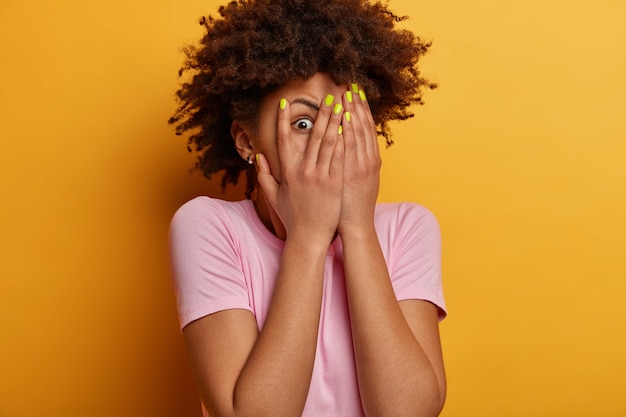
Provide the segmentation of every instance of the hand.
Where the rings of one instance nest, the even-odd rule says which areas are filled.
[[[352,84],[352,90],[345,93],[343,98],[345,110],[343,118],[343,134],[345,150],[344,179],[342,206],[338,229],[340,234],[366,227],[374,227],[374,212],[379,189],[381,161],[378,146],[376,125],[364,92],[359,90],[357,84]]]
[[[267,200],[280,219],[286,231],[287,238],[294,235],[302,236],[312,243],[317,241],[329,244],[336,232],[339,221],[343,188],[344,145],[342,136],[337,132],[342,118],[343,107],[338,103],[333,103],[334,97],[328,96],[333,100],[325,100],[321,105],[305,147],[301,146],[301,138],[293,137],[303,133],[293,131],[297,128],[292,125],[290,105],[284,98],[278,110],[277,133],[277,145],[281,180],[279,184],[270,171],[268,163],[264,155],[258,154],[258,181]]]

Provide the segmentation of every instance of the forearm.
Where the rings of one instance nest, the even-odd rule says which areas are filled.
[[[245,415],[300,416],[307,397],[314,361],[319,323],[325,257],[327,249],[319,245],[312,247],[303,240],[286,240],[282,261],[268,314],[263,327],[236,384],[233,401],[234,416]]]
[[[373,226],[368,229],[361,229],[354,233],[344,232],[342,236],[344,251],[344,263],[359,387],[365,412],[368,417],[381,416],[437,416],[442,406],[444,393],[440,391],[436,373],[430,361],[411,330],[396,299],[376,233]]]

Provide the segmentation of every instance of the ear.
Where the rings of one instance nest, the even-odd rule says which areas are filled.
[[[246,161],[250,155],[251,156],[253,152],[252,139],[249,129],[240,122],[236,120],[233,120],[230,132],[232,137],[234,141],[235,146],[240,156]]]

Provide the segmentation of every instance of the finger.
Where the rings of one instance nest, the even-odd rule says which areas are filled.
[[[365,142],[364,143],[364,150],[367,155],[378,155],[379,151],[378,144],[378,135],[375,122],[365,93],[362,89],[359,89],[356,110],[363,129]]]
[[[332,112],[332,108],[335,100],[334,95],[328,94],[324,99],[319,108],[305,151],[305,163],[313,167],[317,165],[320,148],[325,135]]]
[[[317,165],[322,169],[329,169],[338,140],[340,127],[341,127],[343,111],[344,110],[343,106],[339,101],[333,105],[332,113],[320,147],[317,161]]]
[[[344,158],[346,166],[354,166],[357,162],[358,157],[357,146],[357,140],[354,128],[355,126],[353,122],[353,112],[347,110],[353,108],[351,101],[352,98],[348,91],[344,96],[347,108],[342,117],[342,126],[343,134],[342,134],[344,153],[345,154]]]
[[[339,182],[343,182],[344,169],[345,161],[345,150],[344,143],[343,128],[338,132],[337,139],[333,152],[330,163],[329,172],[330,177],[335,180]]]
[[[295,150],[291,138],[290,107],[289,103],[284,97],[279,101],[279,106],[277,122],[277,148],[281,173],[288,169],[288,164],[295,159],[294,156]]]
[[[344,127],[349,128],[345,136],[346,158],[346,162],[356,164],[363,160],[367,155],[367,141],[370,140],[365,129],[362,122],[365,116],[365,111],[361,102],[358,91],[358,85],[353,83],[350,90],[344,94],[346,103],[346,113],[344,116]]]
[[[276,195],[278,191],[279,185],[271,173],[267,160],[263,154],[256,154],[257,168],[257,180],[263,191],[267,197],[269,202],[273,207],[276,200]]]

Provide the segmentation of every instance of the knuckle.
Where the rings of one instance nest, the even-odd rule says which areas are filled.
[[[331,108],[326,106],[321,106],[317,114],[327,117],[330,115],[331,115]]]
[[[308,183],[313,182],[316,180],[317,174],[314,168],[310,167],[306,167],[299,171],[299,172],[298,176],[301,181],[305,183]]]
[[[334,147],[337,141],[336,138],[335,138],[331,136],[328,136],[323,139],[322,144],[326,147]]]
[[[365,118],[362,123],[364,127],[366,130],[370,131],[375,129],[375,125],[369,118]]]
[[[279,144],[283,144],[287,142],[289,138],[289,134],[283,131],[278,130],[280,131],[277,132],[277,143]]]
[[[344,138],[345,145],[344,145],[347,150],[351,151],[355,150],[356,146],[356,139],[355,141],[354,137],[347,137],[349,138]]]
[[[313,132],[312,130],[310,137],[310,141],[317,142],[322,141],[323,139],[323,134],[318,131],[314,130]]]

